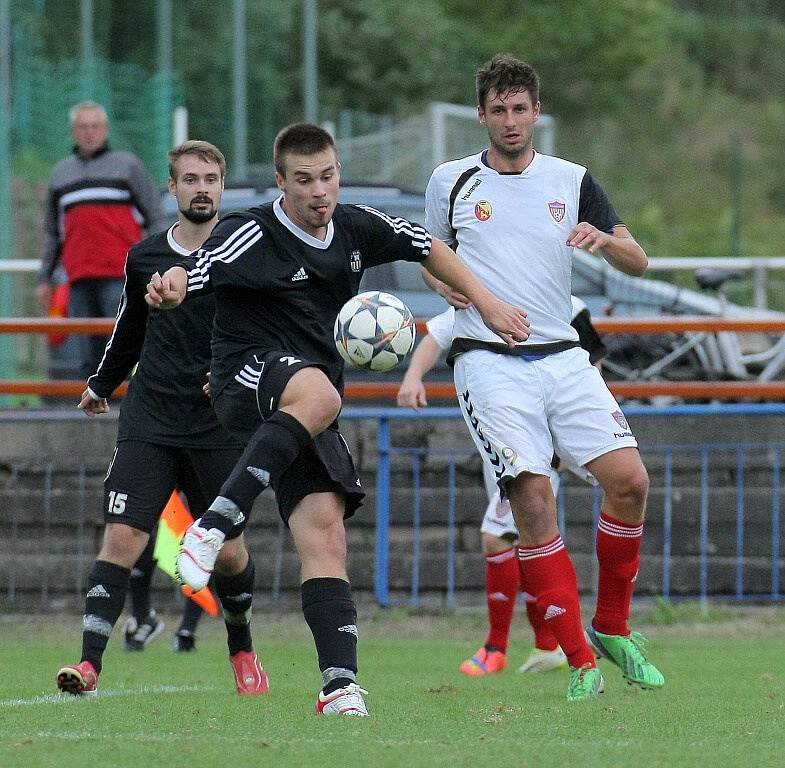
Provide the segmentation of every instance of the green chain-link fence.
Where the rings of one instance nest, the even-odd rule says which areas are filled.
[[[167,177],[166,153],[172,146],[172,116],[174,108],[183,103],[183,85],[178,73],[152,73],[134,64],[109,62],[97,56],[89,66],[77,59],[52,59],[43,55],[41,42],[27,25],[18,24],[11,27],[11,74],[6,102],[11,108],[1,117],[0,189],[7,190],[2,207],[7,213],[1,218],[9,224],[0,236],[0,259],[35,259],[40,256],[42,239],[41,212],[46,181],[54,164],[73,151],[68,112],[74,104],[87,99],[103,104],[109,117],[111,147],[133,151],[140,157],[155,180],[163,187]],[[34,374],[47,364],[44,338],[0,336],[0,379]],[[34,275],[0,273],[0,316],[24,316],[37,313],[33,298]]]
[[[68,120],[69,109],[81,100],[90,99],[102,104],[108,113],[111,127],[110,138],[112,146],[133,151],[139,155],[155,179],[162,185],[167,181],[165,156],[172,143],[172,113],[175,106],[182,103],[183,88],[178,74],[151,74],[136,65],[108,62],[99,58],[89,67],[77,60],[50,60],[36,53],[34,42],[30,35],[14,32],[13,55],[11,141],[12,153],[32,153],[44,164],[51,164],[68,154],[72,145]]]

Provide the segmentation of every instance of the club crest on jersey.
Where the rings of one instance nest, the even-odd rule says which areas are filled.
[[[353,250],[350,255],[350,268],[352,272],[357,273],[361,272],[362,265],[361,252],[358,250]]]
[[[476,202],[474,209],[474,216],[480,221],[486,221],[490,219],[492,215],[492,207],[490,202],[483,200]]]
[[[566,211],[566,206],[564,202],[558,201],[553,201],[548,203],[549,212],[556,223],[560,223],[563,219]]]
[[[611,414],[613,418],[616,422],[623,430],[628,431],[629,427],[628,423],[625,417],[621,411],[616,411]]]

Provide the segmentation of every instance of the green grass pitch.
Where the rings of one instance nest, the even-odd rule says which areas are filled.
[[[0,766],[11,768],[87,765],[111,768],[244,768],[248,766],[417,767],[421,766],[542,768],[551,766],[648,768],[785,766],[785,611],[780,607],[759,615],[737,610],[714,621],[641,626],[651,639],[651,657],[666,674],[666,688],[656,693],[629,688],[610,664],[602,662],[607,692],[595,702],[567,704],[565,671],[523,677],[514,671],[529,650],[530,635],[517,617],[510,653],[510,669],[491,678],[469,679],[458,675],[457,666],[483,640],[484,618],[480,613],[413,617],[399,611],[361,610],[360,682],[368,691],[369,718],[318,718],[311,713],[320,681],[310,636],[300,616],[257,615],[254,620],[257,648],[272,682],[268,696],[242,699],[235,694],[220,621],[203,620],[197,653],[178,655],[169,651],[173,616],[166,633],[143,653],[125,654],[116,635],[107,651],[98,699],[75,699],[54,694],[54,678],[59,665],[78,661],[79,627],[74,618],[0,618]]]

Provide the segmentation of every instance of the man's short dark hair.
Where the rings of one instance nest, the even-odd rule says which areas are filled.
[[[222,179],[225,175],[226,162],[223,153],[214,145],[208,142],[200,140],[188,140],[170,150],[167,155],[169,175],[171,179],[176,181],[177,177],[177,163],[182,156],[187,155],[192,155],[197,157],[206,162],[214,162],[219,166]]]
[[[496,94],[512,92],[528,91],[533,105],[539,101],[539,76],[532,66],[508,54],[498,54],[485,64],[477,71],[475,80],[478,103],[484,109],[487,97],[492,91]]]
[[[331,148],[337,154],[337,149],[334,139],[328,132],[318,125],[307,123],[296,123],[288,126],[281,130],[276,137],[274,144],[274,161],[275,169],[281,176],[285,176],[285,156],[289,154],[312,155]]]

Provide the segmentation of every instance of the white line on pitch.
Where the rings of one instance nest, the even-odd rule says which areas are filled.
[[[214,686],[203,686],[185,685],[181,686],[165,685],[146,685],[136,688],[101,689],[98,697],[85,697],[62,693],[45,694],[26,699],[10,699],[0,700],[0,708],[10,708],[55,703],[101,699],[113,697],[126,697],[165,693],[203,692],[216,690]]]

